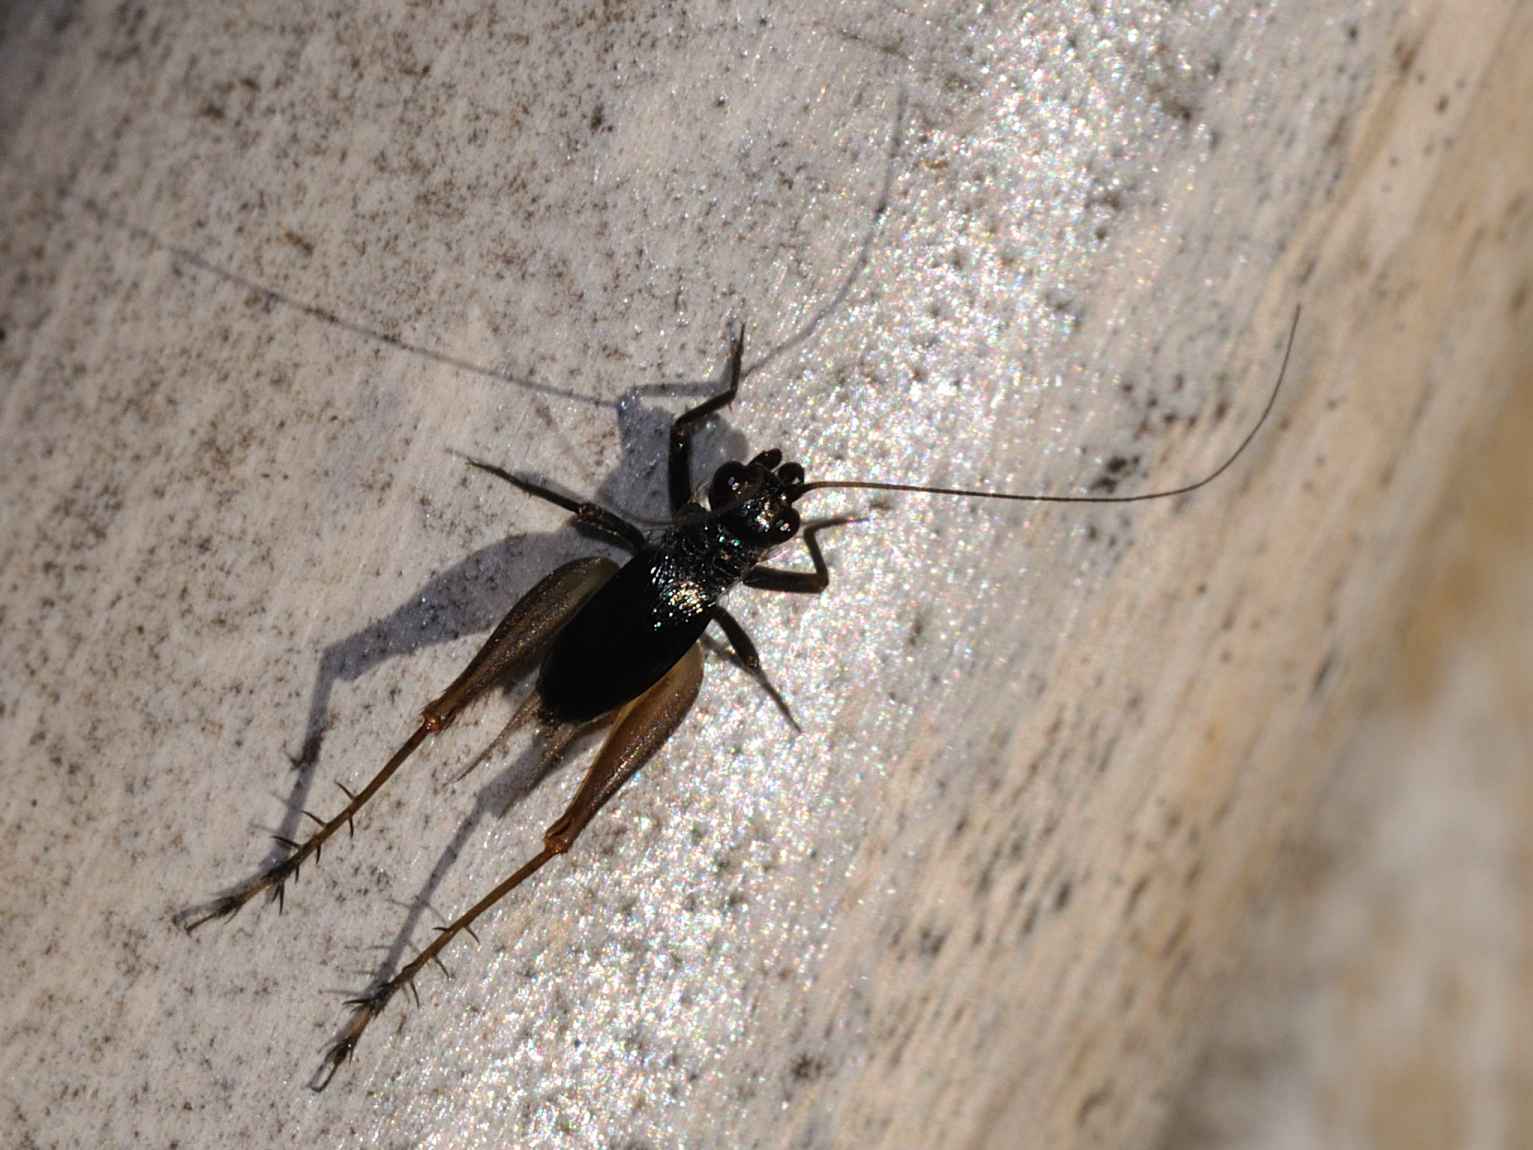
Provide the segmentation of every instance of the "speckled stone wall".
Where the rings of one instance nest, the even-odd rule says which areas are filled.
[[[1059,3],[968,5],[10,5],[0,41],[0,508],[0,922],[11,991],[0,1003],[0,1129],[17,1145],[718,1146],[1147,1146],[1194,1119],[1197,1071],[1255,919],[1356,742],[1462,463],[1526,376],[1528,11],[1515,3]],[[187,938],[171,915],[260,865],[270,844],[368,778],[517,596],[557,563],[601,547],[461,462],[472,453],[653,521],[664,515],[665,423],[717,374],[730,320],[749,324],[746,386],[699,451],[706,462],[778,444],[820,478],[868,477],[1070,494],[1176,487],[1217,466],[1262,410],[1299,303],[1306,311],[1273,421],[1220,482],[1184,500],[1091,509],[824,493],[816,513],[866,512],[828,545],[833,586],[818,599],[743,593],[730,600],[804,727],[797,735],[739,669],[712,655],[690,720],[578,845],[446,956],[455,978],[422,980],[420,1003],[395,1001],[324,1095],[305,1089],[353,994],[396,967],[532,851],[576,784],[578,766],[542,778],[521,742],[459,779],[515,707],[514,690],[431,742],[285,900]]]

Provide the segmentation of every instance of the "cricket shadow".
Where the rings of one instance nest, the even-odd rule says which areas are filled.
[[[571,545],[582,529],[567,527],[554,532],[515,534],[476,550],[423,582],[390,613],[327,645],[320,653],[298,752],[287,755],[295,770],[282,821],[273,831],[281,839],[298,840],[318,771],[313,770],[328,742],[332,699],[339,684],[354,682],[389,663],[430,647],[491,630],[546,571],[573,556]],[[674,411],[642,400],[655,391],[701,395],[718,391],[717,381],[634,389],[616,404],[621,456],[593,495],[594,502],[629,511],[637,488],[651,488],[638,512],[655,523],[669,521],[664,462]],[[695,475],[706,475],[717,462],[746,455],[746,438],[719,416],[695,439]],[[266,863],[276,862],[288,852],[279,843]],[[611,541],[592,535],[593,545],[611,550]],[[431,685],[420,686],[422,704],[432,695]],[[524,498],[508,488],[510,498]]]

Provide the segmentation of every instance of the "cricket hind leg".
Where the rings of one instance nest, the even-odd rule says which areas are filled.
[[[423,709],[420,725],[361,790],[354,792],[339,784],[350,800],[338,814],[327,821],[307,810],[303,813],[319,827],[302,843],[285,837],[278,840],[290,853],[206,902],[183,909],[174,916],[175,923],[190,933],[209,921],[233,916],[251,899],[263,893],[283,907],[286,880],[297,879],[302,865],[312,855],[318,862],[324,843],[344,825],[353,828],[354,817],[429,736],[449,726],[464,707],[504,676],[543,651],[573,614],[618,568],[612,560],[596,556],[565,564],[538,583],[512,608],[457,679]]]
[[[571,744],[602,725],[601,719],[591,723],[562,724],[539,721],[534,724],[534,738],[519,748],[503,771],[499,763],[494,777],[473,788],[471,807],[457,825],[450,840],[442,845],[428,875],[422,880],[412,897],[401,902],[406,912],[380,951],[380,958],[367,985],[369,989],[387,979],[420,948],[413,944],[424,924],[428,932],[451,921],[439,913],[437,902],[443,885],[464,859],[469,843],[478,841],[485,827],[497,818],[503,818],[529,797],[565,759]],[[474,926],[463,932],[478,942]]]
[[[423,723],[436,731],[450,724],[462,708],[511,671],[542,653],[579,608],[617,572],[619,565],[607,557],[589,557],[568,562],[544,578],[516,603],[463,671],[445,691],[422,710]]]
[[[595,815],[660,748],[680,724],[696,699],[702,680],[703,662],[700,648],[695,644],[659,682],[616,714],[614,724],[567,810],[545,831],[543,848],[449,925],[439,929],[438,937],[396,974],[367,993],[346,1003],[354,1008],[309,1085],[317,1091],[325,1088],[341,1065],[351,1057],[364,1031],[400,989],[409,986],[413,994],[415,980],[425,966],[433,962],[446,972],[439,955],[459,933],[469,932],[477,919],[557,855],[567,852]],[[557,742],[568,724],[553,728],[552,741]],[[571,737],[579,730],[566,732]]]

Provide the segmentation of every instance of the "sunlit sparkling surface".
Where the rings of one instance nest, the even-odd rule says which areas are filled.
[[[499,1145],[510,1130],[538,1145],[609,1145],[616,1131],[653,1146],[712,1142],[724,1121],[729,1145],[776,1144],[800,1081],[857,1065],[881,1030],[859,986],[869,969],[839,937],[852,930],[882,938],[910,868],[920,867],[921,823],[941,789],[972,787],[964,729],[988,730],[994,703],[965,695],[967,678],[990,667],[1045,668],[1092,586],[1081,522],[1024,510],[822,494],[810,514],[871,509],[869,522],[840,531],[831,544],[838,582],[819,600],[739,594],[732,604],[755,636],[805,730],[796,738],[745,676],[715,660],[694,718],[560,870],[497,919],[492,956],[459,957],[483,972],[460,987],[438,988],[398,1042],[373,1042],[355,1074],[383,1092],[403,1081],[453,1084],[436,1145]],[[807,99],[805,132],[831,124],[832,157],[813,196],[792,205],[831,226],[799,248],[709,253],[708,278],[737,294],[757,355],[769,350],[830,297],[862,238],[883,170],[898,81],[911,85],[905,149],[896,159],[892,203],[858,284],[815,341],[750,379],[732,417],[754,448],[781,443],[818,478],[869,476],[1052,491],[1082,491],[1139,408],[1119,398],[1131,372],[1149,372],[1153,336],[1096,291],[1105,278],[1143,287],[1164,259],[1151,207],[1174,169],[1195,185],[1207,134],[1178,120],[1177,84],[1196,85],[1204,40],[1262,31],[1209,5],[1171,18],[1161,5],[1123,4],[1086,19],[1071,5],[1030,5],[1021,20],[992,15],[929,40],[917,24],[902,29],[917,72],[862,84],[858,114],[844,112],[852,88],[827,84]],[[493,829],[465,868],[489,876],[485,860],[528,850],[572,783],[560,777]],[[993,564],[998,546],[1020,531],[1054,554],[1045,574]],[[796,29],[792,66],[809,75],[832,48],[827,30]],[[678,363],[657,349],[640,376],[713,369],[722,341],[703,338],[690,345],[714,359]],[[749,124],[750,149],[794,147],[799,133],[768,115]],[[781,190],[764,173],[729,197],[770,218]],[[1039,620],[1010,643],[996,645],[996,628],[1018,614]],[[730,175],[720,172],[680,193],[714,196]],[[717,331],[725,316],[700,309],[700,331]],[[729,84],[736,110],[755,95]],[[422,1129],[414,1113],[402,1117],[400,1133]],[[429,868],[433,850],[424,846],[413,870]]]
[[[119,366],[176,379],[189,421],[146,484],[218,492],[193,528],[144,520],[217,554],[200,581],[231,600],[178,604],[179,576],[144,585],[140,613],[179,612],[164,641],[185,678],[155,754],[188,764],[169,900],[183,902],[251,865],[290,785],[266,760],[298,742],[317,661],[334,679],[312,804],[326,804],[332,778],[356,785],[477,647],[478,635],[447,641],[442,620],[469,618],[478,632],[553,563],[588,550],[553,511],[463,472],[451,450],[486,456],[650,520],[663,512],[664,418],[696,399],[623,393],[640,383],[707,378],[719,369],[727,319],[748,323],[750,373],[725,428],[699,445],[703,462],[779,444],[816,479],[867,478],[1081,494],[1122,454],[1125,486],[1181,483],[1219,457],[1263,397],[1227,358],[1315,168],[1272,188],[1253,165],[1286,129],[1261,117],[1276,87],[1330,73],[1311,37],[1341,6],[1064,2],[1002,5],[667,6],[593,29],[548,2],[498,22],[390,27],[264,24],[249,43],[189,22],[176,67],[214,59],[221,121],[200,92],[99,180],[127,216],[222,265],[453,360],[426,363],[153,256],[151,285],[118,322],[165,325],[152,348],[207,331],[216,351]],[[1013,810],[998,808],[1004,771],[1046,718],[1034,712],[1057,668],[1081,657],[1078,619],[1127,551],[1154,576],[1140,542],[1168,512],[1065,514],[1037,507],[823,492],[799,509],[867,518],[825,537],[834,583],[823,597],[738,593],[730,600],[804,729],[798,736],[743,672],[715,657],[689,722],[578,842],[445,956],[455,980],[426,975],[418,1009],[401,994],[322,1098],[302,1092],[340,1003],[532,854],[578,782],[578,763],[527,789],[531,752],[517,741],[456,783],[512,706],[497,699],[430,745],[287,906],[175,945],[186,986],[160,1020],[187,1039],[178,1065],[194,1110],[234,1114],[199,1146],[283,1138],[293,1145],[651,1147],[911,1144],[878,1125],[895,1107],[878,1089],[900,1058],[937,1083],[987,1036],[982,977],[944,981],[930,1007],[959,1016],[953,1050],[903,1049],[913,1019],[886,1008],[911,948],[934,948],[925,860],[963,814],[1014,822],[1030,864],[1028,830],[1085,784],[1046,766]],[[186,482],[206,435],[237,462],[215,482]],[[231,103],[240,91],[282,92],[237,125]],[[902,87],[908,104],[898,156],[888,150]],[[249,386],[208,387],[232,362]],[[776,561],[808,569],[799,548]]]

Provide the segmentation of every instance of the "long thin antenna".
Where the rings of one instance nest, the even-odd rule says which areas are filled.
[[[1235,449],[1215,470],[1197,481],[1171,489],[1125,496],[1072,496],[1016,493],[870,481],[818,481],[805,484],[790,495],[793,500],[811,491],[829,489],[858,489],[1048,503],[1103,504],[1131,503],[1173,497],[1196,491],[1217,479],[1237,460],[1255,438],[1272,411],[1286,374],[1301,314],[1301,307],[1296,305],[1280,369],[1268,400],[1257,421]]]
[[[616,401],[598,398],[515,374],[499,367],[480,364],[345,316],[332,309],[266,285],[234,269],[221,264],[113,212],[92,197],[66,190],[64,196],[73,200],[99,222],[118,229],[183,263],[259,297],[262,301],[347,332],[362,339],[375,342],[471,376],[508,383],[527,391],[599,408],[616,408]]]

